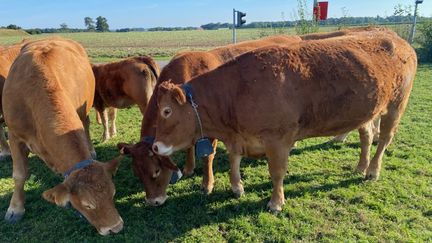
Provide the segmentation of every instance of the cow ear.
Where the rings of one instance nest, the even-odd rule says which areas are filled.
[[[185,104],[186,102],[186,97],[184,92],[180,87],[176,86],[174,86],[171,93],[173,98],[181,105]]]
[[[117,147],[119,150],[120,154],[127,155],[132,154],[133,152],[133,147],[134,145],[123,143],[119,143],[118,142]]]
[[[114,176],[118,168],[123,157],[123,155],[120,155],[114,159],[107,162],[103,163],[104,169],[110,174]]]
[[[179,169],[172,161],[169,157],[161,156],[160,157],[160,161],[161,167],[165,167],[166,168],[174,171],[178,171]]]
[[[65,207],[70,200],[70,191],[68,187],[63,183],[60,184],[44,192],[42,195],[44,199],[59,206]]]

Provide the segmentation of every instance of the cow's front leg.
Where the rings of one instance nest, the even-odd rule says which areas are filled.
[[[244,193],[243,182],[241,181],[240,168],[240,164],[242,156],[238,154],[230,152],[229,154],[230,168],[230,178],[231,188],[234,193],[236,198],[240,198]]]
[[[266,146],[266,154],[268,158],[268,162],[269,170],[272,182],[273,188],[271,199],[267,205],[271,212],[280,212],[282,209],[282,207],[285,203],[283,184],[283,179],[287,172],[288,160],[289,153],[294,141],[285,146],[282,142],[278,144],[273,144]]]
[[[93,159],[96,159],[97,157],[97,155],[91,140],[90,133],[89,128],[90,130],[90,118],[88,114],[84,119],[83,123],[85,132],[88,142],[89,150]]]
[[[109,128],[109,124],[108,113],[107,109],[105,109],[100,113],[102,114],[101,119],[102,117],[103,133],[102,142],[106,142],[110,137]]]
[[[186,161],[185,165],[183,169],[183,174],[186,176],[190,176],[194,173],[195,165],[195,150],[194,146],[191,147],[187,149],[187,154]]]
[[[1,149],[0,156],[0,160],[7,157],[11,155],[9,144],[8,144],[5,132],[4,123],[0,123],[0,145]]]
[[[111,124],[109,132],[110,137],[115,137],[117,133],[116,124],[117,108],[111,107],[110,106],[108,115],[109,117],[109,121]]]
[[[24,203],[25,205],[25,199],[24,186],[25,182],[28,177],[28,157],[29,151],[26,145],[22,142],[18,142],[14,136],[11,134],[9,138],[11,151],[12,152],[13,168],[14,190],[10,203],[9,207],[5,215],[5,220],[12,223],[19,221],[23,216],[25,212]]]
[[[213,163],[216,152],[217,144],[218,139],[213,139],[212,143],[213,149],[213,153],[206,158],[203,159],[203,179],[201,188],[205,194],[209,194],[213,191],[214,186]]]

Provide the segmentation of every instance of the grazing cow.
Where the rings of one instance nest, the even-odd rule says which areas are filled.
[[[267,156],[269,165],[269,170],[273,186],[273,192],[268,207],[273,211],[280,211],[284,203],[283,180],[287,170],[287,164],[290,148],[296,140],[312,137],[336,135],[358,128],[360,133],[361,153],[357,171],[365,174],[367,179],[378,179],[381,167],[383,153],[393,138],[396,128],[405,109],[415,76],[417,59],[413,48],[393,32],[385,29],[378,33],[374,33],[373,37],[365,35],[346,36],[299,43],[291,46],[278,46],[266,47],[246,53],[212,71],[194,78],[185,86],[164,82],[159,86],[157,95],[158,109],[157,128],[153,151],[161,156],[169,156],[174,152],[191,146],[201,137],[198,123],[202,125],[203,136],[217,138],[224,142],[229,153],[230,163],[230,181],[233,192],[239,196],[244,192],[240,174],[240,161],[243,156],[254,157]],[[372,140],[371,122],[381,114],[381,131],[377,151],[369,165],[369,157]],[[199,107],[193,108],[195,102]]]
[[[284,44],[301,41],[300,37],[294,36],[281,36],[283,35],[264,38],[259,40],[242,42],[237,44],[233,44],[207,51],[196,51],[180,53],[173,58],[163,69],[157,82],[169,80],[174,83],[178,84],[182,84],[199,75],[214,69],[241,54],[257,48],[274,44]],[[166,199],[166,188],[170,180],[172,170],[179,170],[168,157],[154,155],[151,149],[151,142],[146,141],[142,141],[134,145],[119,144],[119,148],[124,152],[131,155],[133,159],[133,167],[136,175],[139,176],[144,185],[146,193],[146,200],[151,205],[160,205],[164,203]],[[157,114],[156,89],[150,101],[146,112],[143,119],[141,131],[141,138],[151,137],[155,137],[155,126]],[[212,154],[205,159],[204,164],[204,172],[202,188],[205,193],[211,193],[214,183],[212,167],[212,163],[215,153],[215,149]],[[186,165],[183,172],[188,175],[192,175],[195,165],[195,153],[193,147],[188,149]],[[213,140],[213,147],[216,148],[217,140]]]
[[[106,64],[94,65],[92,66],[96,82],[96,88],[95,92],[94,105],[101,118],[104,129],[103,137],[103,141],[107,140],[111,137],[116,135],[115,116],[116,118],[116,108],[127,108],[134,104],[138,105],[143,116],[147,105],[153,91],[160,72],[159,67],[155,61],[151,58],[146,56],[139,56],[126,59],[118,62],[114,62]],[[105,108],[110,106],[109,117]],[[110,129],[108,129],[109,119],[112,123]]]
[[[94,76],[86,53],[82,46],[73,41],[60,38],[52,38],[28,43],[22,49],[12,66],[4,86],[2,100],[5,120],[9,129],[9,139],[13,162],[14,191],[5,218],[9,222],[16,222],[24,215],[24,184],[29,175],[28,168],[28,153],[32,152],[40,157],[54,172],[63,174],[65,178],[63,182],[42,194],[45,199],[60,206],[65,206],[69,203],[85,217],[102,235],[119,232],[123,226],[123,222],[115,207],[113,200],[115,189],[112,179],[112,174],[116,171],[120,157],[107,163],[103,163],[93,160],[91,154],[92,147],[88,135],[89,120],[88,115],[93,103],[95,85]]]
[[[4,83],[7,77],[10,68],[15,59],[18,55],[22,46],[23,46],[26,41],[25,40],[20,43],[15,44],[6,48],[1,48],[0,51],[0,116],[3,116],[3,113],[1,99],[1,92],[3,89]],[[0,159],[5,157],[10,156],[10,149],[6,137],[4,127],[5,126],[3,118],[1,118],[0,123]]]

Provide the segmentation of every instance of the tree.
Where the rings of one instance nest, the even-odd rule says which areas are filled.
[[[12,29],[17,30],[22,28],[18,26],[13,24],[8,25],[6,28],[8,29]]]
[[[68,25],[66,23],[62,23],[61,25],[60,23],[60,28],[62,32],[67,32],[68,30]]]
[[[97,16],[96,23],[96,30],[99,32],[105,32],[109,31],[109,26],[107,22],[107,19],[105,17],[99,16],[98,18]]]
[[[95,31],[95,27],[94,23],[95,24],[94,20],[90,17],[86,17],[84,18],[85,26],[86,26],[88,31]]]

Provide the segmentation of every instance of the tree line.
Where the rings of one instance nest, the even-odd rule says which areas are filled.
[[[327,20],[318,22],[320,26],[333,25],[359,25],[382,24],[405,23],[412,23],[413,16],[409,14],[395,13],[395,15],[384,17],[379,16],[373,17],[351,17],[329,18]],[[105,32],[110,31],[109,29],[108,20],[102,16],[98,16],[95,21],[90,17],[84,17],[84,23],[87,29],[73,28],[69,28],[67,24],[65,23],[60,24],[60,28],[43,28],[25,29],[25,31],[31,34],[77,32]],[[165,27],[143,28],[125,28],[114,30],[117,32],[146,31],[166,31],[189,30],[199,29],[210,30],[215,30],[223,28],[232,28],[232,24],[228,23],[210,23],[199,26],[199,28],[195,27]],[[243,28],[276,28],[293,27],[297,25],[299,21],[274,21],[270,22],[253,22],[240,27]],[[13,24],[0,28],[15,29],[21,29],[21,27]],[[432,19],[432,18],[422,17],[418,17],[418,22],[424,22]]]

